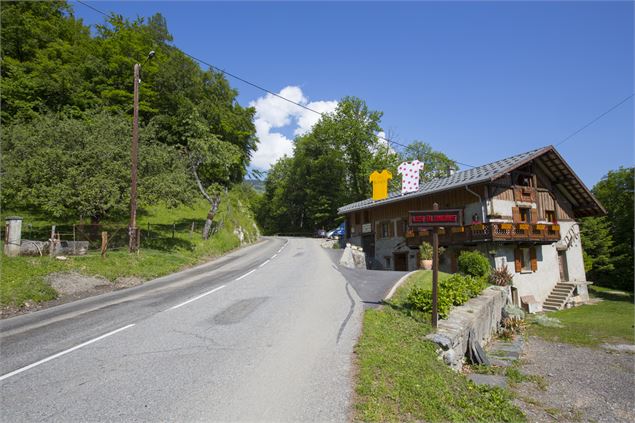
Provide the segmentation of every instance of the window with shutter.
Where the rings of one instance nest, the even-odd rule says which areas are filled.
[[[529,208],[520,208],[519,210],[520,218],[520,222],[518,223],[529,223],[532,219],[531,215],[533,214],[531,209]]]
[[[516,207],[512,207],[512,213],[513,223],[522,223],[521,221],[520,208]]]
[[[517,248],[516,250],[515,248],[515,271],[516,273],[520,273],[522,270],[522,253],[521,249]]]
[[[537,265],[536,248],[537,247],[533,247],[529,249],[530,251],[530,267],[532,272],[536,272],[538,267]]]
[[[530,216],[529,214],[531,224],[537,224],[538,220],[538,216],[537,209],[529,209],[530,211]]]

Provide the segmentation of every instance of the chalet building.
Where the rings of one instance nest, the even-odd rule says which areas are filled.
[[[370,199],[346,205],[338,210],[346,219],[346,241],[363,248],[366,254],[369,267],[374,269],[415,270],[419,265],[418,247],[423,241],[432,242],[431,230],[409,225],[410,212],[432,210],[435,201],[441,209],[457,209],[462,212],[460,226],[439,229],[439,245],[447,248],[440,261],[440,269],[447,272],[457,272],[457,256],[464,250],[478,250],[485,254],[496,269],[506,265],[513,276],[512,296],[516,304],[527,303],[546,309],[558,309],[573,298],[578,302],[588,299],[587,285],[577,220],[582,217],[604,215],[606,211],[552,145],[423,183],[416,192],[404,194],[392,193],[385,199],[374,201]]]

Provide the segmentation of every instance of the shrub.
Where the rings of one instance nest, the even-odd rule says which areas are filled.
[[[490,266],[489,261],[484,255],[477,251],[462,251],[458,259],[458,267],[460,272],[464,274],[476,277],[483,277],[489,275],[490,271]]]
[[[420,255],[420,259],[423,260],[432,260],[433,258],[433,247],[430,243],[426,242],[422,242],[422,243],[419,247]],[[445,251],[445,247],[438,247],[438,253],[440,258],[443,255]]]
[[[470,299],[480,294],[486,285],[484,279],[456,274],[439,282],[439,288],[437,309],[440,317],[446,319],[452,306],[456,306],[461,305]],[[432,292],[419,288],[414,288],[409,292],[406,302],[413,309],[425,312],[432,312]]]
[[[507,266],[501,266],[500,268],[492,270],[489,276],[489,280],[491,284],[501,286],[507,286],[512,284],[513,275],[508,270]]]
[[[422,243],[419,248],[421,261],[422,260],[432,260],[433,252],[433,247],[430,243],[426,242],[422,242]]]
[[[413,288],[408,295],[406,302],[410,307],[416,310],[428,313],[432,313],[432,292],[428,290],[420,288]],[[448,296],[442,294],[441,289],[438,296],[437,307],[438,314],[442,318],[446,318],[452,306],[452,302]]]

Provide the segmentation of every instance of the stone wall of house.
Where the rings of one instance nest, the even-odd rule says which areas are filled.
[[[459,370],[463,364],[463,360],[468,348],[468,337],[470,330],[474,331],[476,339],[483,347],[498,330],[502,317],[502,310],[508,300],[508,292],[506,288],[492,286],[484,290],[482,294],[475,298],[471,299],[463,305],[452,309],[447,319],[439,320],[437,332],[427,336],[428,339],[435,343],[440,347],[438,351],[445,363],[455,370]]]
[[[375,257],[376,263],[379,263],[381,270],[394,270],[394,253],[407,253],[408,269],[409,271],[417,269],[417,250],[408,247],[405,242],[405,237],[394,237],[377,239],[375,242]],[[386,258],[389,258],[390,263],[387,262]]]

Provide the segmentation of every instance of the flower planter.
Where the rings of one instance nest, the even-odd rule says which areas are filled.
[[[422,269],[427,270],[431,270],[433,261],[431,260],[422,260],[420,261],[421,267]]]

